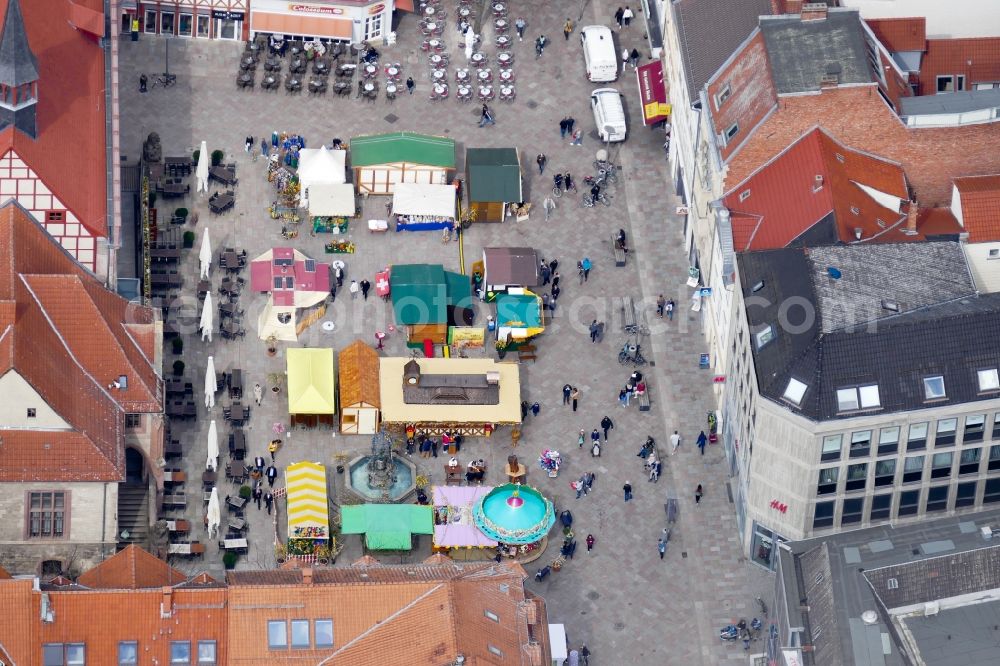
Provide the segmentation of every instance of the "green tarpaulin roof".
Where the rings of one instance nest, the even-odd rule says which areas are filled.
[[[446,271],[438,264],[398,264],[392,266],[390,275],[391,293],[395,318],[398,325],[448,324],[449,307],[458,304],[470,305],[471,285],[467,277],[457,273]]]
[[[523,201],[520,167],[516,148],[468,148],[466,152],[466,167],[470,202],[494,202],[517,203]]]
[[[342,534],[365,534],[366,547],[373,550],[408,550],[412,548],[411,534],[433,534],[434,526],[431,506],[425,506],[410,504],[365,504],[342,506],[341,511]]]
[[[497,321],[500,326],[508,326],[518,321],[520,328],[538,328],[542,326],[540,305],[538,296],[531,294],[517,294],[501,293],[496,297]]]
[[[350,140],[350,155],[352,167],[358,167],[405,162],[454,169],[456,164],[455,151],[455,142],[451,139],[408,132],[399,132],[357,137]]]

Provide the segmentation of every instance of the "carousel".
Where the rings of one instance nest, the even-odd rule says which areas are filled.
[[[508,483],[494,488],[477,500],[472,509],[473,522],[480,532],[498,543],[498,551],[503,557],[516,558],[523,562],[532,560],[541,555],[544,549],[546,537],[556,520],[553,504],[536,489],[525,485]]]

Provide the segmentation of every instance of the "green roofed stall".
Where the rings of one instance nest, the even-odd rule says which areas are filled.
[[[356,137],[350,140],[350,155],[351,167],[355,173],[355,181],[359,194],[392,194],[396,183],[447,184],[456,167],[455,143],[453,139],[408,132],[389,133]]]
[[[472,310],[471,283],[466,276],[446,270],[439,264],[394,264],[390,271],[391,295],[396,325],[409,327],[409,341],[418,345],[425,338],[433,340],[437,344],[445,344],[448,325],[469,326],[472,322]]]
[[[412,534],[434,534],[432,507],[412,504],[364,504],[362,505],[349,505],[341,507],[341,534],[365,534],[365,547],[372,550],[410,550],[412,546]]]

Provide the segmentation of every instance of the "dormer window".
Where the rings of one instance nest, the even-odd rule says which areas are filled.
[[[980,392],[988,392],[1000,390],[1000,376],[998,376],[998,369],[994,368],[977,371],[978,384]]]
[[[944,381],[942,376],[931,376],[923,379],[925,395],[925,400],[934,400],[941,399],[946,397]]]
[[[797,406],[800,405],[801,401],[808,386],[804,383],[794,378],[791,378],[784,392],[783,397],[790,402]]]
[[[775,331],[773,325],[768,325],[755,334],[755,345],[757,350],[761,349],[775,338]]]

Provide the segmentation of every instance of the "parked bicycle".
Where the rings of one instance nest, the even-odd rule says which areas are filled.
[[[583,195],[582,202],[585,208],[593,208],[598,201],[607,207],[611,206],[610,197],[603,192],[599,192],[596,198],[590,194]]]
[[[154,77],[150,88],[154,89],[158,87],[170,87],[176,83],[176,75],[167,73]]]
[[[630,363],[636,366],[645,365],[647,361],[641,353],[640,344],[633,344],[626,342],[619,353],[618,358],[619,363],[623,365]]]

